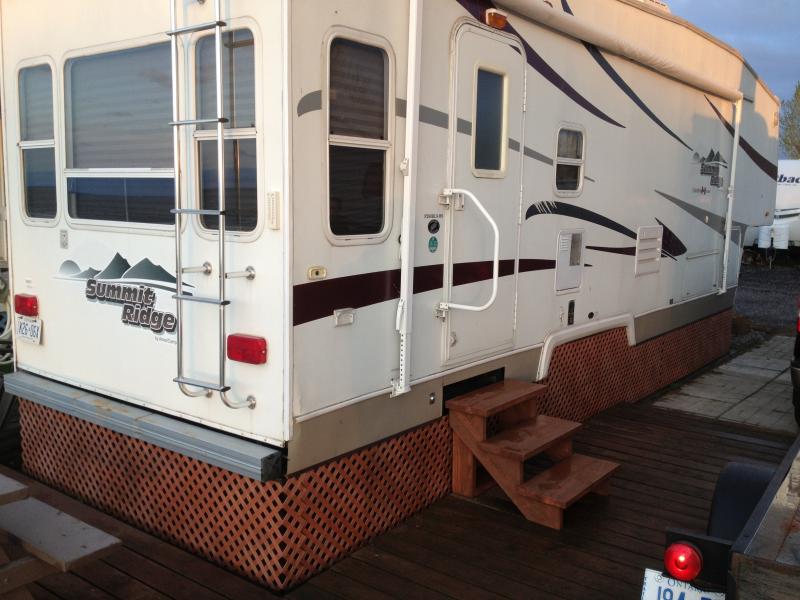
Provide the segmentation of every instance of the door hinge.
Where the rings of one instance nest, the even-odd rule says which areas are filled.
[[[449,306],[447,302],[441,302],[436,305],[434,313],[435,317],[443,321],[447,320],[447,316],[449,311]]]
[[[455,211],[463,211],[465,206],[465,202],[463,194],[455,193],[449,189],[445,189],[439,196],[439,204],[452,207]]]

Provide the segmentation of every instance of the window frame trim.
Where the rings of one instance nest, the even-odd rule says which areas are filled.
[[[134,231],[141,234],[168,237],[174,237],[174,223],[156,224],[137,222],[113,221],[72,217],[68,209],[68,178],[73,176],[69,172],[80,171],[95,171],[100,169],[67,169],[66,135],[68,118],[66,102],[67,82],[67,66],[70,60],[144,47],[164,43],[163,34],[153,34],[121,41],[116,41],[68,51],[63,55],[59,64],[59,77],[61,97],[59,105],[60,125],[59,131],[61,151],[58,168],[60,178],[59,187],[62,197],[64,219],[71,229],[84,230],[127,232]],[[183,49],[179,48],[179,64],[183,57]],[[154,178],[165,178],[163,174],[149,177]],[[96,175],[106,175],[104,172]],[[120,168],[113,170],[119,172]],[[126,172],[125,177],[130,177]]]
[[[571,198],[576,198],[582,195],[585,182],[587,138],[585,127],[579,124],[570,122],[561,122],[556,129],[555,138],[555,143],[553,157],[553,175],[552,186],[554,194],[558,197]],[[581,153],[582,159],[563,158],[558,156],[558,144],[560,133],[565,130],[567,130],[581,133],[582,137]],[[557,170],[559,165],[580,166],[579,184],[577,190],[562,190],[558,188],[557,179]]]
[[[58,226],[64,212],[60,181],[61,173],[60,150],[58,142],[60,130],[59,115],[60,91],[58,86],[57,69],[57,62],[48,54],[22,60],[17,64],[14,75],[16,114],[17,151],[19,186],[20,192],[17,196],[20,217],[24,224],[30,226],[51,228]],[[21,140],[22,122],[22,107],[20,101],[20,74],[25,69],[37,67],[47,65],[51,72],[51,93],[53,132],[53,138],[46,140]],[[47,218],[30,216],[27,211],[27,203],[25,187],[24,158],[24,151],[32,149],[48,149],[53,148],[56,206],[55,216]]]
[[[324,194],[323,231],[330,244],[337,246],[353,246],[381,244],[387,240],[392,230],[394,217],[393,206],[395,139],[396,106],[395,97],[395,74],[396,62],[393,48],[389,40],[384,37],[343,26],[335,26],[329,30],[323,41],[322,69],[323,81],[322,93],[324,170],[323,175]],[[336,39],[343,39],[383,50],[386,68],[384,85],[385,91],[386,140],[330,134],[330,88],[331,46]],[[383,227],[379,232],[372,234],[350,235],[338,235],[332,232],[330,216],[330,146],[349,147],[384,151],[384,180]]]
[[[480,62],[476,62],[473,74],[472,89],[472,109],[470,169],[475,178],[488,179],[502,179],[506,177],[508,168],[509,112],[509,76],[507,72],[499,68]],[[500,139],[501,159],[501,166],[500,170],[484,169],[479,169],[475,167],[477,139],[477,112],[478,74],[482,70],[502,77],[503,86],[502,127]]]
[[[263,42],[257,21],[250,17],[239,17],[228,20],[225,30],[232,31],[246,28],[253,37],[254,61],[255,127],[248,127],[225,129],[223,137],[224,141],[233,140],[255,139],[256,145],[257,187],[257,218],[255,227],[248,231],[226,231],[225,236],[227,241],[242,243],[252,242],[260,237],[265,227],[266,211],[264,203],[267,194],[264,162],[265,150],[261,134],[263,114],[261,104],[263,97],[261,87],[263,83],[261,53],[257,50],[263,47]],[[192,208],[201,209],[201,176],[199,144],[204,141],[216,141],[217,129],[200,129],[196,125],[186,129],[188,143],[184,144],[184,160],[187,170],[181,189],[192,194]],[[186,70],[187,84],[186,94],[189,100],[191,118],[198,118],[197,53],[198,42],[205,37],[213,37],[213,33],[203,31],[191,34],[186,51],[187,60],[183,63]],[[202,239],[216,242],[219,234],[217,228],[208,228],[204,226],[200,215],[191,215],[184,219],[184,228],[190,224],[195,234]]]

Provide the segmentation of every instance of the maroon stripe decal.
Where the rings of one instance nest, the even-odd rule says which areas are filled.
[[[540,259],[520,259],[519,264],[519,273],[555,269],[556,265],[556,260]]]
[[[458,286],[493,279],[493,265],[492,261],[480,261],[482,262],[458,263],[453,266],[453,285]],[[514,260],[499,260],[499,276],[503,277],[514,274]]]
[[[294,317],[293,321],[295,326],[333,315],[334,310],[344,308],[359,308],[399,298],[400,292],[400,269],[394,269],[306,283],[294,286]],[[493,274],[492,261],[482,261],[454,264],[453,280],[455,286],[490,280]],[[444,266],[439,264],[414,268],[413,285],[415,294],[443,288]],[[520,262],[520,272],[544,270],[555,268],[555,260],[523,259]],[[502,278],[514,274],[515,260],[500,260],[499,265],[499,273]]]
[[[635,256],[636,254],[636,247],[608,247],[590,246],[585,247],[589,250],[593,250],[606,253],[618,254],[622,255]]]

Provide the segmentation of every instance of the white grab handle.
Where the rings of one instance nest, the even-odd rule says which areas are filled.
[[[495,221],[483,205],[474,194],[465,189],[445,189],[442,195],[447,196],[463,195],[468,198],[474,203],[493,229],[494,237],[493,271],[492,280],[492,291],[491,296],[487,302],[480,306],[475,306],[444,302],[440,303],[439,308],[445,311],[453,309],[475,312],[485,311],[493,305],[497,296],[499,280],[499,258],[500,238],[499,229]]]

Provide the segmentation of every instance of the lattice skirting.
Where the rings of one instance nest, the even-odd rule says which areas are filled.
[[[273,589],[286,591],[446,494],[451,486],[451,434],[446,417],[281,481],[259,482],[126,436],[22,399],[20,403],[23,463],[27,473],[106,512]],[[641,399],[726,353],[730,344],[731,315],[728,311],[631,348],[622,328],[562,346],[555,351],[550,368],[549,389],[541,404],[544,413],[581,421],[617,403]]]
[[[281,481],[259,482],[106,429],[28,401],[21,400],[23,464],[27,473],[104,511],[275,590],[285,590],[301,582],[449,492],[451,472],[451,433],[445,418]]]
[[[540,402],[542,412],[549,415],[578,421],[582,421],[616,404],[640,400],[697,370],[727,353],[731,343],[732,310],[728,310],[633,347],[629,347],[624,327],[561,346],[554,351],[547,380],[548,390]]]

